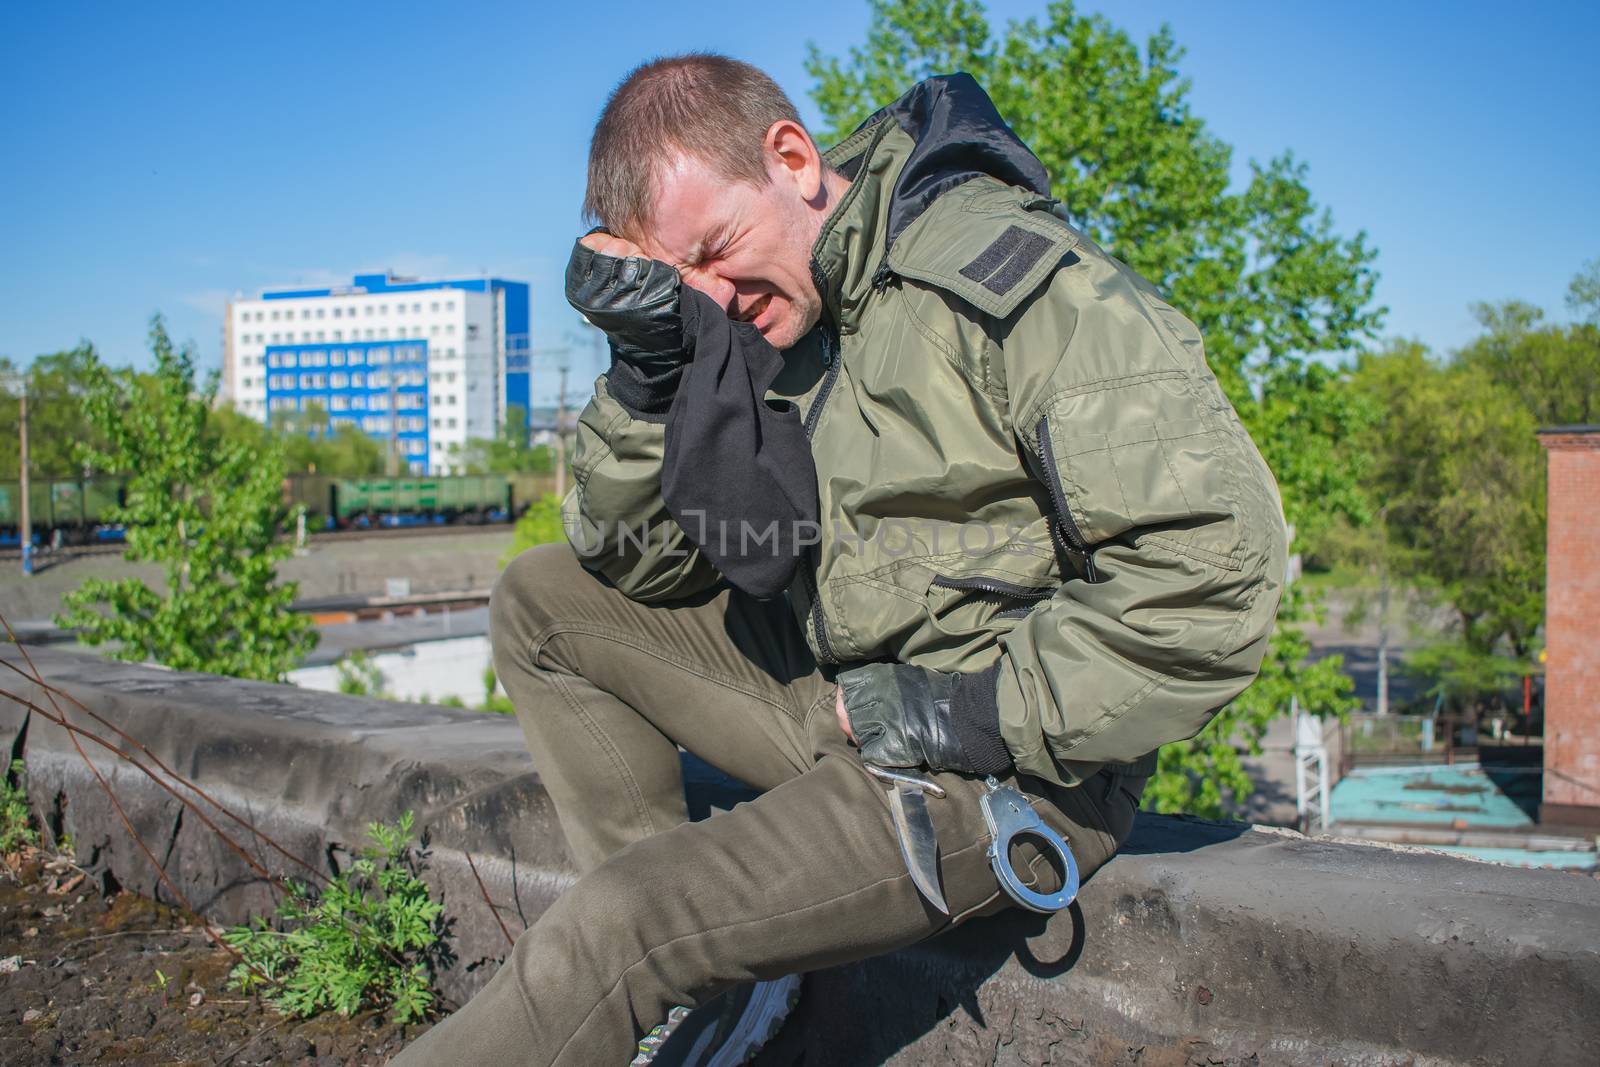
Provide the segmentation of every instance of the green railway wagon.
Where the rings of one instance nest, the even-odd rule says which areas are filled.
[[[83,479],[31,479],[29,489],[30,521],[35,533],[48,537],[58,529],[67,543],[81,543],[89,539],[95,528],[109,521],[108,509],[121,501],[122,488],[120,480],[106,477]],[[21,498],[20,481],[0,481],[0,529],[15,535],[21,521],[20,508]]]
[[[393,526],[400,517],[446,522],[464,518],[481,521],[500,509],[510,510],[511,486],[505,475],[463,475],[459,476],[411,477],[388,479],[338,479],[333,482],[331,512],[340,526],[376,522]]]

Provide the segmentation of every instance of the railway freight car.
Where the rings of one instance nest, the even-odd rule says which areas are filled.
[[[31,479],[29,495],[30,511],[29,518],[35,544],[47,544],[59,535],[62,543],[72,545],[122,540],[123,529],[109,521],[108,509],[122,502],[122,485],[119,479],[107,477],[81,479]],[[0,481],[0,546],[20,545],[21,502],[20,481]]]
[[[459,523],[477,524],[509,521],[519,510],[511,479],[505,475],[458,475],[430,477],[368,478],[337,478],[322,476],[298,476],[291,479],[290,499],[306,507],[311,528],[361,528]]]

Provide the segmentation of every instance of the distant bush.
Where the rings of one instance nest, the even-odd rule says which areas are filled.
[[[513,543],[501,561],[503,567],[523,551],[537,545],[564,541],[566,537],[561,515],[561,498],[552,493],[542,496],[532,503],[515,525]]]

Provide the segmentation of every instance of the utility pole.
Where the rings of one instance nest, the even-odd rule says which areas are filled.
[[[28,576],[34,573],[31,533],[29,458],[27,396],[27,380],[24,376],[19,379],[21,383],[19,403],[20,443],[19,467],[20,471],[20,518],[19,537],[23,575]]]
[[[559,385],[556,424],[556,496],[560,499],[564,499],[566,492],[566,452],[565,429],[567,382],[568,366],[564,363],[559,366]]]
[[[398,475],[398,418],[396,373],[392,366],[387,373],[388,387],[388,420],[389,436],[386,469],[388,477],[392,479]]]

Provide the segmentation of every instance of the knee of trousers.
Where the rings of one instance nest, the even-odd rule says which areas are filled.
[[[717,976],[703,972],[703,953],[693,950],[697,912],[681,892],[662,892],[662,884],[674,884],[675,876],[662,870],[672,862],[661,850],[655,850],[660,868],[645,855],[633,855],[636,845],[606,861],[572,885],[516,943],[512,953],[517,980],[536,986],[552,981],[593,983],[599,989],[623,988],[631,977],[666,985],[678,1002]],[[652,965],[642,969],[637,966],[648,959]],[[667,951],[669,944],[683,951]]]
[[[508,657],[527,656],[531,640],[550,626],[553,620],[548,609],[558,589],[573,580],[574,572],[581,569],[570,547],[562,542],[531,547],[519,554],[507,565],[492,589],[489,605],[490,617],[489,636],[496,664],[506,662]]]

